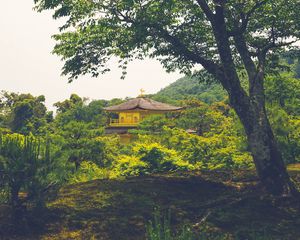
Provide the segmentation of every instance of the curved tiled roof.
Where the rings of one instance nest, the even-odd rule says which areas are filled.
[[[148,98],[139,97],[130,100],[121,104],[105,108],[105,110],[110,111],[121,111],[139,109],[144,110],[163,111],[174,111],[182,109],[182,107],[173,106],[168,104],[155,101]]]

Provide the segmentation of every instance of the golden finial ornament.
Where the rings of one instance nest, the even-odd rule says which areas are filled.
[[[144,89],[140,89],[140,93],[139,97],[144,97],[146,91]]]

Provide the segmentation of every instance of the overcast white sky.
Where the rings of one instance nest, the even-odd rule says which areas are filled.
[[[84,97],[92,99],[109,99],[117,97],[123,98],[127,96],[134,97],[138,95],[141,88],[145,89],[147,93],[154,93],[180,77],[181,75],[177,73],[168,74],[164,71],[159,63],[153,60],[141,61],[136,61],[130,64],[128,70],[128,74],[125,80],[120,80],[120,72],[116,66],[112,72],[97,79],[88,77],[82,77],[69,85],[66,78],[60,76],[60,70],[63,65],[58,56],[50,54],[55,43],[50,36],[58,32],[59,22],[52,19],[50,13],[38,13],[33,10],[33,0],[10,0],[1,2],[0,15],[0,29],[1,33],[0,38],[0,90],[12,91],[22,93],[30,93],[34,95],[46,95],[47,106],[51,108],[52,104],[58,101],[68,98],[72,92]]]

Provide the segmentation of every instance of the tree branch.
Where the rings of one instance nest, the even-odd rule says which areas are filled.
[[[275,43],[277,42],[273,41],[263,47],[261,51],[262,52],[266,54],[267,54],[268,51],[272,49],[279,48],[287,46],[289,46],[294,43],[298,42],[298,40],[292,40],[294,41],[283,42]]]
[[[215,21],[214,20],[214,13],[213,13],[208,5],[209,4],[205,1],[207,0],[197,0],[197,2],[201,8],[203,12],[204,12],[206,16],[209,20],[211,22]]]
[[[235,45],[240,55],[243,62],[248,75],[249,79],[251,79],[255,78],[255,75],[257,70],[254,62],[251,57],[251,54],[248,49],[246,43],[245,39],[243,35],[239,34],[239,35],[234,36],[234,39]]]
[[[202,65],[207,71],[215,76],[223,72],[222,68],[216,63],[211,60],[209,60],[194,52],[189,50],[181,41],[178,37],[172,35],[166,30],[162,28],[157,24],[145,24],[149,27],[156,29],[165,40],[171,44],[178,53],[186,57],[188,60],[193,61],[197,63]]]
[[[137,23],[132,19],[126,15],[122,14],[122,13],[115,10],[115,15],[116,13],[122,17],[118,19],[120,20],[127,23],[136,24],[144,26],[146,28],[151,28],[157,31],[161,36],[164,40],[171,44],[178,53],[179,54],[184,56],[189,60],[197,63],[202,65],[208,72],[215,76],[220,75],[223,71],[221,67],[216,63],[211,60],[209,60],[194,52],[190,50],[183,44],[179,38],[171,34],[156,23],[142,22]]]
[[[242,20],[241,26],[236,28],[235,30],[230,32],[229,35],[232,36],[233,36],[244,33],[246,30],[248,26],[249,22],[250,19],[257,9],[258,9],[269,2],[271,0],[265,0],[258,2],[247,12],[246,13],[242,12],[241,15],[241,22]]]

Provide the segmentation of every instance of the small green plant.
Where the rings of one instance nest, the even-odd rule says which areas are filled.
[[[4,204],[8,203],[9,199],[8,189],[6,188],[1,188],[0,191],[0,204]]]
[[[265,228],[263,231],[258,231],[251,228],[246,232],[239,232],[233,235],[231,234],[218,231],[210,226],[208,223],[204,223],[199,226],[193,230],[191,225],[186,224],[181,226],[176,230],[171,225],[171,218],[170,209],[166,214],[162,214],[158,207],[154,212],[153,220],[148,222],[146,226],[146,239],[149,240],[247,240],[269,240],[273,239],[268,233]]]
[[[171,214],[169,210],[168,213],[162,217],[160,212],[157,208],[154,213],[154,217],[153,221],[149,221],[148,225],[146,226],[147,240],[194,240],[196,239],[193,233],[190,228],[186,225],[185,225],[180,229],[179,233],[175,234],[172,232],[171,223],[170,224],[171,218]]]

